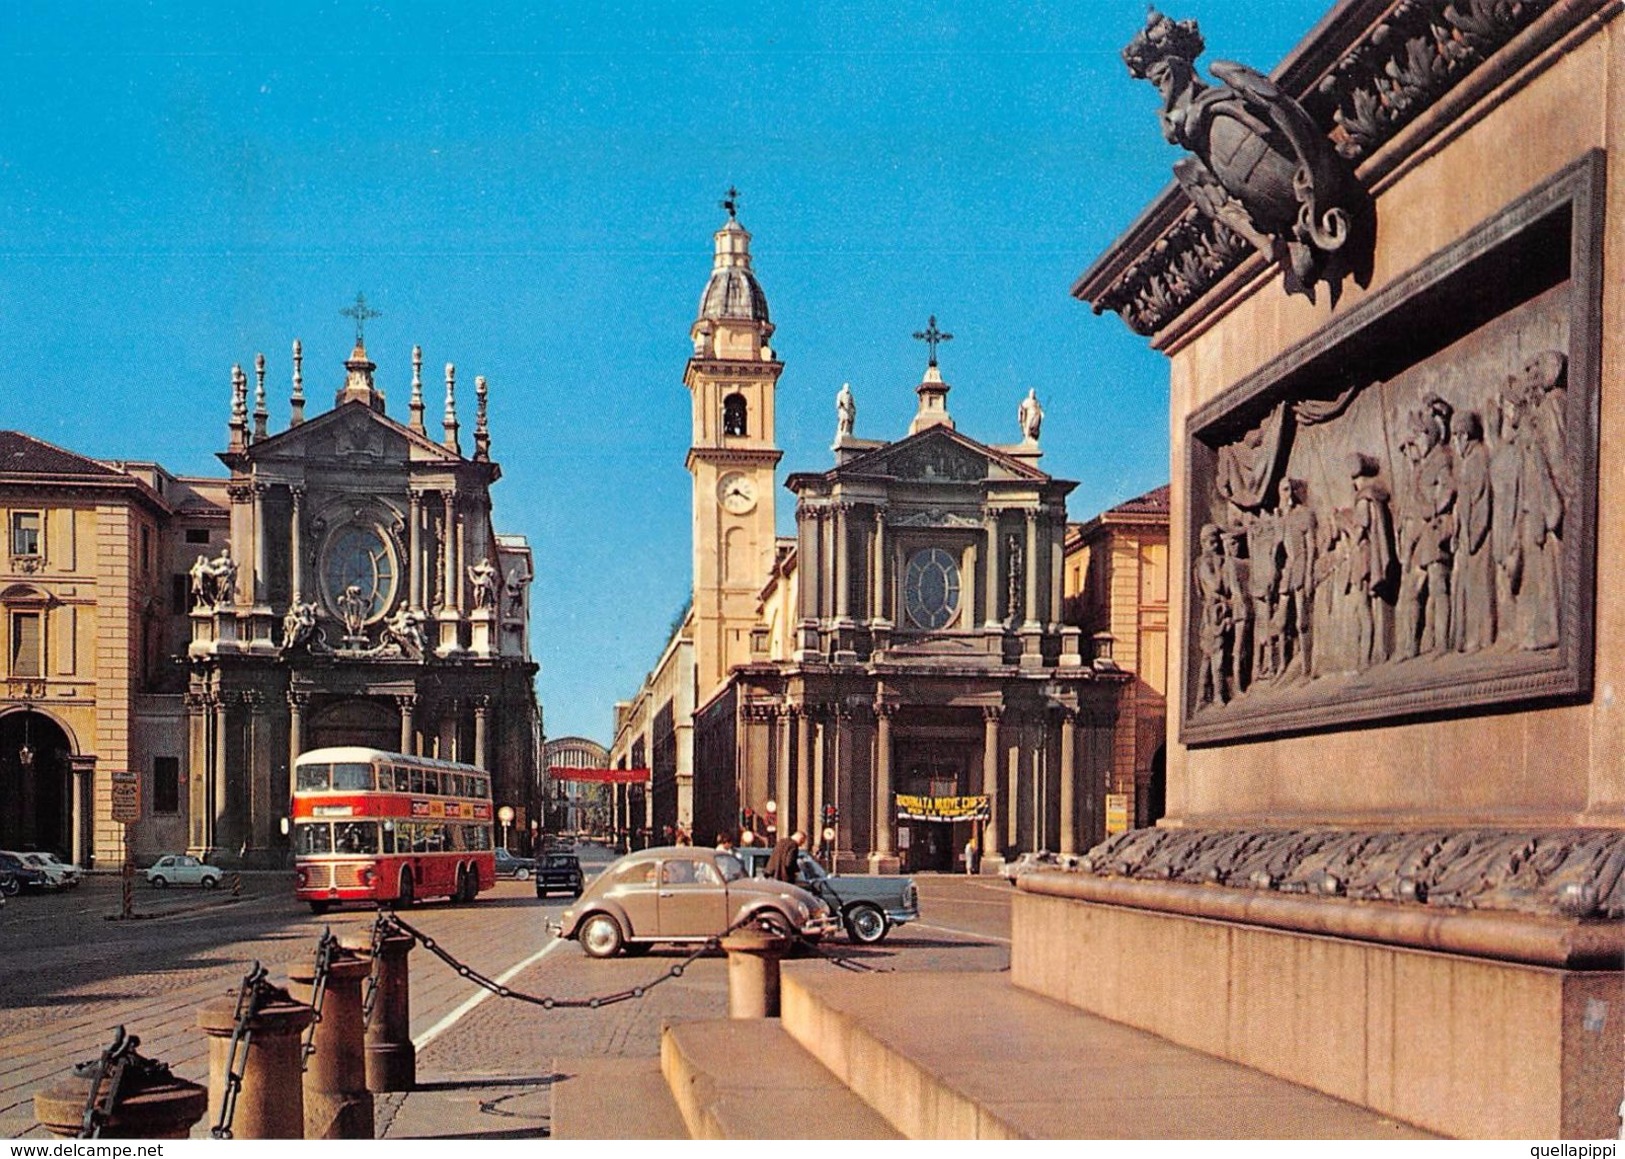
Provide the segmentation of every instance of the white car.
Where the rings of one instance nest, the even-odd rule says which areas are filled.
[[[205,889],[213,889],[219,885],[223,876],[223,871],[190,855],[164,855],[151,867],[144,872],[145,879],[156,888],[164,888],[171,884],[184,885],[198,885]]]
[[[20,859],[45,873],[47,888],[60,889],[76,887],[80,882],[82,871],[79,866],[65,863],[49,852],[27,852],[15,854]]]

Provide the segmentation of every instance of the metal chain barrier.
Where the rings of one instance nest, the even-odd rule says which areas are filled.
[[[371,970],[364,990],[362,1010],[364,1026],[370,1026],[378,990],[381,970],[381,953],[383,940],[387,932],[387,926],[385,921],[388,911],[380,910],[379,916],[375,921],[372,929],[370,953]]]
[[[145,1064],[148,1068],[161,1067],[166,1073],[168,1068],[145,1059],[135,1053],[140,1038],[127,1035],[125,1027],[121,1025],[116,1028],[112,1042],[97,1059],[78,1068],[91,1082],[82,1117],[78,1138],[98,1138],[117,1107],[126,1074],[130,1069]]]
[[[331,963],[340,945],[329,925],[318,942],[310,1002],[314,1015],[303,1039],[301,1055],[301,1070],[308,1070],[310,1058],[316,1053],[315,1039],[317,1026],[321,1021]]]
[[[242,1083],[243,1072],[252,1042],[252,1032],[247,1026],[257,1012],[268,989],[266,982],[268,972],[257,959],[239,987],[235,1015],[235,1023],[229,1045],[225,1081],[219,1118],[210,1131],[210,1138],[229,1139],[233,1138],[231,1128]]]

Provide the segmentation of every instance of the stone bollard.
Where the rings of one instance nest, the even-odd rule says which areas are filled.
[[[753,929],[741,929],[721,939],[721,945],[728,957],[729,1017],[733,1019],[777,1018],[780,1012],[780,963],[792,947],[791,939]]]
[[[311,1023],[315,1012],[280,988],[268,987],[269,995],[246,1025],[253,1036],[246,1055],[241,1055],[242,1082],[230,1128],[233,1139],[300,1139],[305,1136],[301,1073],[302,1033]],[[237,992],[205,1003],[197,1014],[198,1025],[209,1037],[209,1106],[217,1117],[226,1091],[232,1036],[236,1026]]]
[[[362,1009],[362,988],[371,971],[371,959],[353,950],[338,949],[329,964],[320,1020],[315,1027],[313,1043],[315,1050],[305,1067],[303,1087],[305,1139],[372,1139],[374,1135],[374,1105],[372,1093],[367,1089],[365,1031]],[[290,970],[290,991],[296,999],[309,1003],[313,999],[315,964]]]
[[[165,1064],[136,1055],[120,1084],[117,1103],[99,1131],[102,1139],[187,1139],[191,1128],[207,1112],[208,1096],[205,1087],[173,1076]],[[56,1137],[73,1138],[81,1133],[97,1060],[76,1066],[71,1078],[34,1094],[35,1119]],[[108,1092],[104,1081],[103,1096]]]
[[[410,1020],[408,955],[416,940],[409,934],[395,933],[385,936],[380,945],[379,978],[371,1018],[366,1027],[366,1087],[373,1093],[412,1090],[415,1085],[415,1050],[410,1033]],[[370,939],[345,940],[346,947],[371,949]]]

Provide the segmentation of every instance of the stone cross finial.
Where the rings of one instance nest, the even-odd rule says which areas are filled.
[[[305,400],[303,392],[302,367],[302,345],[299,339],[294,339],[292,349],[293,370],[292,377],[292,392],[290,401],[291,413],[290,426],[296,426],[304,422],[304,410]]]
[[[412,353],[413,376],[409,408],[410,418],[408,428],[420,434],[425,434],[424,417],[425,406],[423,398],[421,373],[422,367],[422,346],[414,345]]]
[[[730,220],[737,220],[737,207],[739,196],[739,191],[731,185],[726,192],[724,197],[718,204],[728,212]]]
[[[445,367],[446,396],[443,420],[444,433],[443,444],[446,448],[460,455],[460,446],[458,438],[459,425],[456,413],[455,396],[455,365],[448,362]]]
[[[912,338],[927,342],[929,353],[928,366],[938,366],[937,349],[939,344],[953,339],[953,334],[939,331],[934,314],[929,317],[927,328],[923,331],[914,333]]]
[[[381,316],[380,312],[373,310],[368,307],[363,293],[358,292],[354,306],[350,307],[340,311],[341,315],[354,319],[356,323],[356,346],[364,349],[364,325],[367,320]]]

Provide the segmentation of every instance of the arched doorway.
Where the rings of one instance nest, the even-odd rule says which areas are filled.
[[[1163,745],[1156,750],[1151,763],[1151,773],[1147,786],[1146,816],[1145,821],[1146,826],[1154,826],[1166,813],[1166,749]]]
[[[372,699],[354,698],[327,705],[314,714],[305,737],[304,750],[343,746],[362,746],[388,751],[395,751],[400,741],[400,716],[395,708]]]
[[[52,851],[69,860],[73,849],[73,776],[69,758],[73,748],[66,731],[44,712],[26,709],[0,715],[0,848]]]

